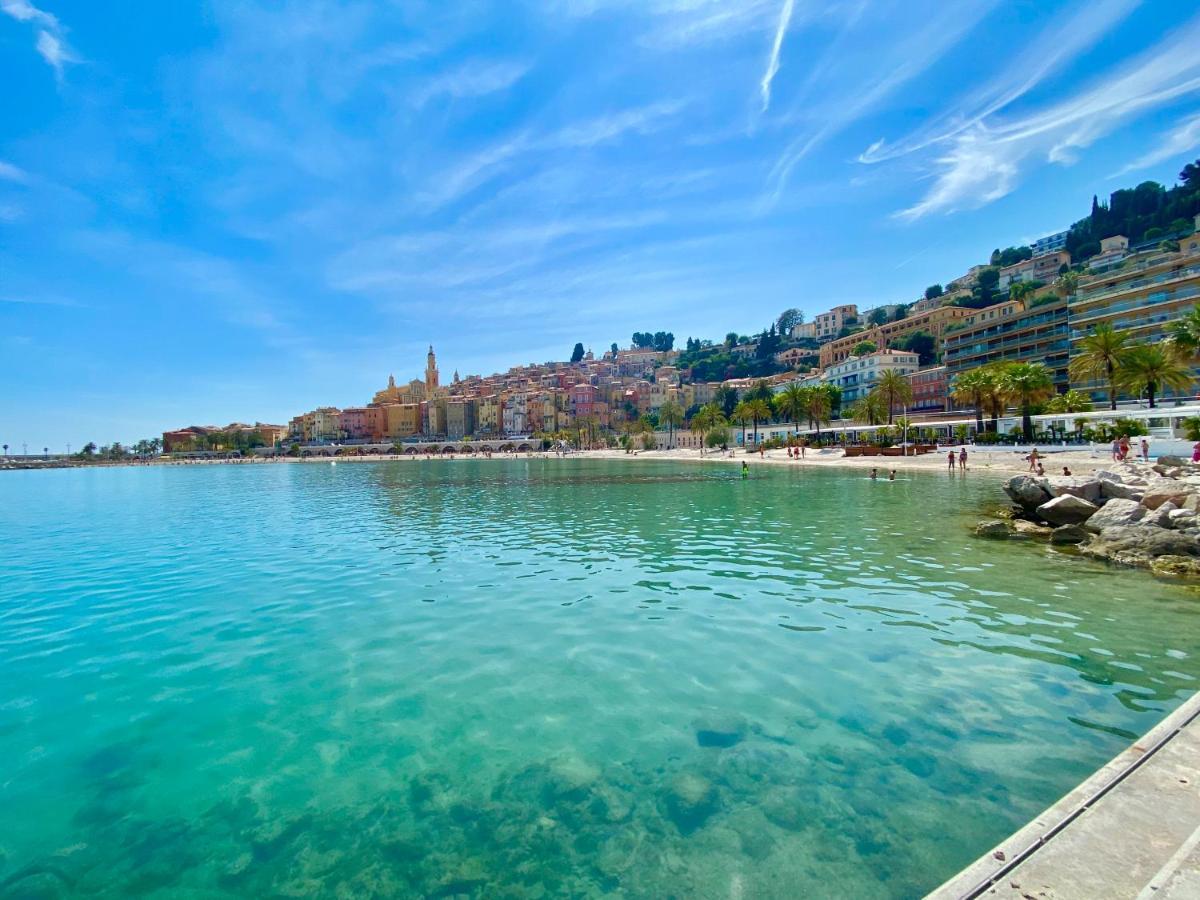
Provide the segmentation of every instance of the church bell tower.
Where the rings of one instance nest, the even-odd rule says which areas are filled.
[[[436,364],[436,358],[431,344],[427,356],[427,366],[425,372],[425,378],[426,400],[433,400],[439,386],[439,376]]]

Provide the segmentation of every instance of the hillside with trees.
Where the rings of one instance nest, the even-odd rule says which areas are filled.
[[[1191,232],[1195,215],[1200,212],[1200,159],[1184,166],[1179,175],[1179,183],[1169,189],[1154,181],[1145,181],[1133,188],[1114,191],[1106,203],[1101,203],[1094,195],[1089,216],[1074,223],[1069,230],[1065,247],[1071,254],[1073,263],[1080,263],[1100,252],[1100,240],[1117,235],[1125,235],[1132,245],[1179,237]]]

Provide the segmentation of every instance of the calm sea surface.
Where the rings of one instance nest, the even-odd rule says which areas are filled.
[[[979,542],[965,528],[999,486],[986,476],[906,475],[898,483],[872,482],[857,473],[756,468],[745,482],[731,466],[520,459],[325,465],[225,466],[2,473],[0,492],[0,896],[673,897],[686,898],[913,897],[933,887],[1072,787],[1198,687],[1200,599],[1186,590],[1033,546]]]

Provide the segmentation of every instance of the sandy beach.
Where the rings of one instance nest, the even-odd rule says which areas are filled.
[[[789,458],[783,448],[759,453],[707,451],[702,455],[697,449],[641,450],[629,452],[619,449],[572,451],[562,456],[549,452],[519,453],[493,453],[492,459],[525,458],[602,459],[637,461],[669,461],[705,464],[739,464],[746,460],[751,466],[770,465],[774,466],[870,469],[908,471],[943,471],[947,469],[948,448],[919,456],[846,457],[842,448],[811,449],[799,460]],[[458,455],[386,455],[323,457],[290,457],[226,459],[147,460],[83,464],[89,466],[238,465],[314,464],[319,465],[372,463],[393,461],[430,464],[485,458],[482,453]],[[1047,474],[1061,474],[1065,465],[1074,474],[1087,474],[1111,465],[1108,447],[1039,449]],[[1027,448],[985,448],[968,445],[968,472],[991,472],[998,475],[1029,472]],[[53,468],[62,466],[53,462],[42,465],[31,459],[26,465],[11,468]]]
[[[623,450],[587,451],[571,455],[591,458],[652,459],[740,464],[744,459],[753,466],[766,464],[796,467],[820,467],[915,471],[947,471],[948,447],[938,452],[906,457],[846,457],[841,447],[818,450],[809,449],[801,460],[789,459],[785,449],[767,451],[761,455],[757,453],[706,451],[702,458],[698,450],[682,449],[651,451],[636,451],[627,455]],[[1065,448],[1061,450],[1039,450],[1047,474],[1061,474],[1065,465],[1074,474],[1087,474],[1112,464],[1107,448]],[[988,471],[1000,474],[1011,474],[1029,472],[1028,449],[990,449],[968,445],[968,471]]]

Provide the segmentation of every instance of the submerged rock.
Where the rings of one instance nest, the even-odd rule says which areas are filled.
[[[1057,545],[1064,545],[1079,544],[1089,539],[1091,535],[1082,525],[1064,525],[1052,530],[1049,538],[1051,543]]]
[[[744,738],[749,729],[748,722],[742,717],[735,714],[716,715],[698,719],[693,723],[697,744],[703,747],[711,747],[726,748],[734,746]]]
[[[702,775],[692,772],[682,772],[674,778],[667,793],[666,802],[668,815],[683,834],[689,834],[701,826],[718,808],[718,796],[714,785]]]
[[[1172,578],[1200,579],[1200,559],[1189,556],[1164,555],[1154,559],[1150,565],[1151,570],[1155,575]]]
[[[1097,505],[1082,498],[1071,494],[1063,494],[1037,507],[1037,514],[1054,525],[1063,525],[1080,524],[1092,516],[1098,509]]]
[[[988,520],[979,523],[974,530],[975,536],[991,539],[1006,539],[1016,534],[1012,525],[1005,521],[999,520]]]
[[[1032,539],[1041,540],[1049,540],[1053,531],[1051,527],[1026,520],[1018,519],[1013,522],[1013,528],[1017,535],[1024,536]]]

